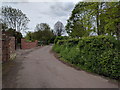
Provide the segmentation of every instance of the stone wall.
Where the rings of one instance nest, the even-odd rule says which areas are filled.
[[[2,62],[5,62],[11,59],[15,58],[16,55],[15,50],[15,37],[11,37],[7,35],[4,33],[2,35],[2,40],[1,38],[0,43],[2,43],[0,46],[2,50]]]
[[[2,32],[0,28],[0,63],[2,63]]]
[[[35,42],[28,42],[24,39],[21,39],[21,48],[24,49],[30,49],[38,46],[38,41],[36,39]]]
[[[9,43],[10,39],[7,35],[3,34],[2,35],[2,61],[5,62],[9,60],[10,58],[10,52]]]
[[[15,55],[16,57],[15,48],[15,37],[10,37],[9,45],[10,51],[10,59],[14,59]]]

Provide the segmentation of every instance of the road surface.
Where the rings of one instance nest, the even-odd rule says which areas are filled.
[[[67,66],[69,65],[64,64],[58,60],[54,56],[50,51],[52,47],[53,46],[43,46],[45,47],[26,50],[20,50],[18,51],[18,55],[16,59],[10,66],[11,68],[8,69],[8,71],[4,71],[2,72],[6,74],[3,74],[3,88],[118,88],[118,84],[116,83],[111,82],[111,81],[104,78],[100,76],[91,74],[81,70],[75,70],[74,68]]]

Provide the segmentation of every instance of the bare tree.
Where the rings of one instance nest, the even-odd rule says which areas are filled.
[[[14,30],[21,32],[19,31],[23,31],[27,29],[27,25],[29,21],[30,21],[26,15],[27,14],[23,14],[23,12],[21,10],[17,9],[7,6],[2,6],[2,7],[1,11],[2,9],[1,13],[2,19],[2,23],[6,24],[8,28],[9,28],[16,29]]]
[[[54,31],[56,36],[61,36],[65,31],[64,26],[59,20],[54,26]]]

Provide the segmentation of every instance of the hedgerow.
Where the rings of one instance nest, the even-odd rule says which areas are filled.
[[[58,41],[59,40],[65,40],[69,38],[70,37],[64,36],[57,36],[54,41],[55,45]]]
[[[106,76],[111,78],[118,79],[119,79],[120,75],[119,76],[120,70],[119,72],[120,68],[120,48],[118,47],[120,43],[113,37],[111,36],[94,36],[90,37],[86,37],[79,39],[74,39],[62,40],[58,40],[54,46],[53,45],[53,50],[60,54],[60,56],[71,63],[76,65],[83,69],[88,70],[86,71],[94,72],[98,74]]]

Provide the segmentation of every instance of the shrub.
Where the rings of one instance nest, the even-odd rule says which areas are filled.
[[[59,40],[66,40],[70,37],[66,36],[57,36],[54,41],[55,45],[58,41]]]
[[[78,45],[80,50],[80,55],[81,53],[82,58],[80,56],[79,60],[84,63],[85,68],[91,70],[93,72],[95,72],[99,74],[113,78],[118,79],[119,75],[118,72],[120,68],[118,68],[118,63],[120,63],[119,58],[120,53],[118,53],[118,47],[117,49],[118,44],[117,43],[116,44],[117,40],[115,40],[115,38],[108,36],[99,36],[95,37],[89,37],[81,39]],[[85,59],[82,59],[83,57]]]
[[[54,45],[53,50],[60,54],[61,56],[62,57],[73,64],[74,64],[80,67],[81,68],[86,69],[88,71],[94,72],[98,74],[106,76],[111,78],[118,79],[119,79],[120,75],[119,76],[120,70],[119,72],[120,68],[120,51],[119,44],[120,44],[114,37],[110,36],[94,36],[90,37],[86,37],[79,39],[74,39],[62,40],[58,40],[58,42]]]

